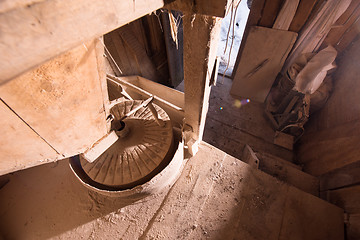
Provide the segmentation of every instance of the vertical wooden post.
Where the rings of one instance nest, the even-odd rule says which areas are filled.
[[[184,39],[184,73],[185,95],[185,125],[191,133],[190,134],[191,138],[197,142],[201,141],[204,129],[206,116],[208,109],[208,105],[210,90],[210,80],[214,65],[217,52],[217,47],[220,31],[221,19],[216,17],[187,13],[185,12],[183,17]]]

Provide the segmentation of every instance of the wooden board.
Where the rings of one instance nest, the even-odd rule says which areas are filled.
[[[317,2],[317,0],[301,0],[299,4],[298,8],[289,28],[289,31],[298,32],[299,32],[305,23],[308,19],[314,7]]]
[[[353,163],[325,174],[320,177],[320,191],[323,191],[345,187],[357,184],[360,184],[360,161]]]
[[[330,191],[328,193],[328,201],[344,209],[347,213],[351,214],[360,213],[360,185],[355,186],[343,188],[341,189]]]
[[[185,0],[177,0],[175,1],[168,1],[172,3],[170,3],[165,5],[165,8],[177,10],[188,13],[190,12],[198,14],[206,15],[210,16],[223,17],[225,16],[225,11],[227,7],[230,3],[232,1],[226,0],[195,0],[191,1]],[[237,0],[233,2],[236,4]]]
[[[280,11],[282,4],[283,0],[266,0],[264,7],[262,10],[261,18],[258,24],[260,26],[271,28],[272,28],[274,23],[277,16]]]
[[[232,87],[230,92],[233,97],[240,98],[249,98],[254,101],[263,102],[267,96],[272,85],[278,73],[281,69],[288,54],[296,39],[297,35],[296,33],[291,32],[260,27],[256,26],[251,28],[246,41],[240,62],[235,74]]]
[[[3,100],[28,124],[58,152],[64,157],[68,157],[83,152],[107,133],[106,114],[104,107],[104,103],[106,103],[107,93],[103,91],[105,78],[101,73],[99,62],[102,62],[103,47],[97,48],[100,44],[98,39],[84,44],[48,62],[36,69],[0,86],[0,94]]]
[[[0,69],[0,83],[7,81],[36,66],[55,56],[60,54],[88,40],[95,38],[153,11],[164,6],[163,0],[147,0],[135,1],[131,0],[121,1],[103,1],[91,0],[86,2],[79,0],[70,1],[54,0],[46,0],[35,4],[25,5],[0,14],[0,50],[1,54],[0,59],[1,64]]]
[[[39,136],[14,113],[4,103],[0,101],[0,123],[2,135],[0,138],[0,175],[1,175],[48,162],[53,161],[60,157],[56,151]]]

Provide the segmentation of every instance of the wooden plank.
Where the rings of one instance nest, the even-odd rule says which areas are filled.
[[[254,152],[249,145],[246,144],[243,151],[243,155],[241,159],[241,160],[253,167],[258,168],[259,166],[259,160]]]
[[[312,52],[318,50],[323,41],[330,30],[332,26],[347,8],[352,0],[336,1],[338,0],[330,0],[324,2],[318,10],[313,16],[307,23],[304,27],[299,36],[284,66],[283,71],[286,71],[293,63],[297,57],[304,53]]]
[[[103,47],[96,47],[101,44],[98,39],[84,44],[44,64],[38,68],[0,86],[0,94],[5,102],[28,124],[58,152],[65,158],[83,152],[107,133],[106,114],[104,106],[108,94],[102,92],[105,79],[99,79],[101,75],[99,61],[103,61]]]
[[[317,2],[317,0],[301,0],[299,4],[298,8],[289,28],[289,31],[298,32],[300,31],[308,19],[314,7]]]
[[[293,150],[294,138],[294,136],[287,134],[284,133],[279,131],[276,131],[274,138],[274,144],[278,145],[279,146],[283,147],[290,150]]]
[[[47,0],[32,5],[20,7],[0,14],[0,50],[1,54],[0,59],[2,63],[0,67],[0,83],[7,81],[36,66],[55,56],[60,54],[86,41],[99,36],[157,9],[164,5],[163,0],[147,0],[135,1],[131,0],[121,1],[103,1],[91,0],[86,2],[79,0],[71,1],[51,0]]]
[[[329,190],[341,188],[357,184],[360,184],[360,161],[353,163],[325,174],[320,177],[320,191],[324,191]]]
[[[304,165],[304,170],[314,176],[319,176],[326,173],[345,166],[346,165],[356,162],[360,160],[359,156],[360,152],[360,136],[351,137],[339,138],[327,141],[324,141],[316,143],[312,143],[307,146],[308,151],[305,149],[303,149],[301,155],[299,153],[299,158]]]
[[[252,26],[256,26],[261,18],[262,14],[262,12],[265,2],[265,0],[252,0],[252,4],[244,32],[243,36],[238,53],[231,77],[229,78],[233,79],[237,70],[242,54],[246,41],[247,37],[249,33],[251,25]]]
[[[281,9],[283,1],[284,0],[266,0],[264,7],[262,11],[261,18],[258,23],[259,26],[268,27],[268,28],[272,28],[274,24],[276,18]]]
[[[352,1],[347,10],[341,16],[336,22],[326,37],[324,41],[323,46],[324,47],[327,45],[331,45],[335,47],[340,53],[342,51],[346,48],[342,47],[340,48],[339,43],[340,45],[341,40],[345,38],[344,34],[346,34],[354,24],[357,24],[355,22],[359,16],[360,12],[360,6],[358,1]]]
[[[230,93],[234,98],[249,98],[254,101],[263,102],[267,96],[272,85],[294,43],[298,34],[291,32],[260,27],[251,27],[249,35],[246,41],[247,43],[244,47],[241,60],[235,74],[232,87]]]
[[[265,157],[261,154],[256,154],[259,158],[259,169],[272,176],[297,188],[303,191],[311,194],[315,196],[319,196],[319,181],[317,178],[310,175],[298,169],[293,167],[291,163],[284,160],[279,160],[278,158],[270,157]]]
[[[274,29],[287,30],[288,30],[293,19],[297,10],[299,4],[299,0],[285,0],[285,1],[277,17],[273,26]]]
[[[327,200],[331,203],[336,205],[344,209],[347,213],[352,214],[359,214],[360,212],[360,185],[349,187],[348,187],[330,191],[328,193],[328,198]]]
[[[210,81],[217,53],[217,46],[220,32],[221,22],[219,18],[197,15],[186,14],[183,18],[184,38],[184,72],[185,94],[185,124],[188,125],[192,132],[192,139],[201,141],[203,134],[208,107],[210,91],[209,81]]]
[[[0,175],[2,175],[26,168],[31,167],[53,161],[60,157],[58,153],[16,115],[0,100],[0,124],[2,132],[2,135],[0,139]]]
[[[282,219],[282,228],[278,238],[279,240],[296,239],[329,239],[335,240],[340,239],[344,239],[344,229],[343,225],[344,223],[343,210],[329,203],[308,194],[304,194],[302,191],[295,188],[289,188],[288,196],[289,196],[284,207],[286,209]]]

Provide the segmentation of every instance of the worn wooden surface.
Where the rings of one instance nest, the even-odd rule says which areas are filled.
[[[60,157],[58,153],[45,141],[39,136],[14,113],[2,102],[0,102],[0,123],[2,134],[0,141],[0,175],[8,173],[52,161]]]
[[[330,45],[334,46],[339,53],[346,49],[346,48],[354,39],[360,32],[360,30],[358,26],[359,22],[360,10],[360,3],[357,1],[352,1],[348,8],[335,23],[329,33],[326,37],[324,41],[323,47]]]
[[[292,22],[297,10],[299,4],[299,0],[285,0],[279,13],[277,16],[273,26],[274,29],[287,30],[288,30]]]
[[[322,43],[334,24],[337,20],[346,10],[350,4],[351,0],[345,0],[341,1],[333,0],[324,1],[319,8],[316,13],[312,15],[311,19],[309,19],[303,29],[299,34],[299,36],[287,60],[283,69],[285,71],[289,68],[300,55],[304,53],[314,52],[318,51]]]
[[[14,9],[0,13],[0,50],[1,54],[0,59],[2,63],[0,67],[0,83],[7,81],[44,62],[55,56],[60,54],[80,44],[93,38],[98,37],[116,28],[136,19],[157,9],[164,5],[163,0],[150,0],[134,1],[130,0],[122,1],[99,1],[93,0],[84,2],[79,0],[73,1],[47,0],[32,4],[28,1],[29,5],[20,4]]]
[[[51,164],[27,170],[12,176],[9,183],[0,190],[0,211],[3,221],[0,222],[0,230],[5,238],[16,239],[79,238],[112,239],[116,238],[131,239],[205,239],[310,239],[343,239],[343,210],[281,182],[207,144],[201,144],[199,153],[189,160],[181,176],[172,188],[134,204],[128,203],[116,198],[108,198],[89,191],[78,182],[68,167],[66,161],[61,161],[56,166]]]
[[[251,25],[252,26],[256,26],[260,20],[262,16],[263,8],[265,4],[265,0],[253,0],[252,3],[245,29],[244,31],[242,40],[240,46],[235,63],[233,73],[232,71],[231,79],[235,78],[234,77],[240,61],[247,37],[249,33]]]
[[[289,161],[293,161],[293,152],[273,144],[275,131],[267,120],[264,115],[264,105],[259,103],[253,102],[247,103],[246,101],[242,104],[233,98],[228,94],[230,90],[232,82],[229,78],[223,78],[219,76],[218,85],[211,87],[211,92],[209,106],[209,110],[206,121],[204,136],[204,140],[233,156],[241,159],[244,148],[246,144],[250,145],[253,150],[257,152],[266,152],[280,157]]]
[[[171,3],[166,4],[165,7],[166,8],[180,11],[184,13],[192,13],[205,15],[219,17],[224,17],[227,7],[230,5],[231,1],[227,0],[196,0],[192,1],[184,0],[177,0],[175,1],[168,1]],[[234,0],[235,4],[239,0]]]
[[[232,87],[230,92],[232,96],[240,98],[249,98],[252,100],[260,102],[264,102],[276,77],[283,65],[287,56],[296,40],[297,34],[292,32],[260,27],[252,27],[247,38],[238,67],[235,74]]]
[[[352,47],[348,49],[338,61],[339,66],[334,76],[334,89],[326,105],[318,112],[310,117],[309,123],[305,127],[305,133],[298,145],[298,160],[305,165],[305,170],[314,175],[321,175],[355,162],[359,161],[360,147],[360,115],[359,100],[360,82],[358,78],[360,71],[358,64],[360,53],[360,41],[356,41]]]
[[[273,27],[275,20],[280,11],[282,6],[283,0],[266,0],[262,10],[261,17],[258,23],[259,27],[260,26],[271,28]]]
[[[219,38],[221,24],[221,20],[219,18],[207,16],[185,14],[183,18],[184,38],[184,68],[185,100],[185,124],[189,125],[193,133],[192,136],[194,140],[202,140],[206,116],[208,109],[208,101],[210,93],[210,81],[215,62],[217,51],[217,46]]]
[[[99,64],[102,59],[103,48],[98,48],[100,43],[97,39],[83,44],[45,64],[36,69],[0,86],[0,94],[3,101],[7,104],[30,126],[56,150],[63,158],[75,155],[83,152],[107,133],[106,116],[104,105],[107,93],[103,91],[105,79]],[[34,166],[33,162],[29,161],[27,166]],[[51,157],[44,155],[42,161]],[[33,161],[37,161],[41,160],[34,156]],[[16,141],[11,142],[16,147]],[[37,149],[36,144],[32,148]]]
[[[314,7],[317,2],[317,0],[301,0],[298,7],[295,15],[291,24],[288,31],[299,32],[307,20],[311,13]]]

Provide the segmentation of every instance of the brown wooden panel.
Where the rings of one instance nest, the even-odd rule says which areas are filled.
[[[101,46],[97,48],[99,41],[95,40],[79,46],[68,52],[44,64],[38,68],[0,86],[0,94],[2,98],[13,110],[57,151],[65,157],[72,156],[84,151],[99,139],[103,137],[107,131],[106,127],[104,103],[107,94],[102,92],[102,82],[105,78],[99,79],[101,74],[98,73],[103,70],[98,68],[98,61],[101,61],[103,50]]]
[[[272,28],[273,25],[278,14],[279,13],[282,6],[284,0],[266,0],[262,13],[261,18],[258,24],[260,26],[271,28]]]
[[[339,189],[340,190],[335,190],[328,192],[328,201],[344,209],[348,214],[360,213],[360,187],[359,185],[357,186],[350,187]]]
[[[344,13],[336,22],[324,41],[324,47],[327,45],[331,45],[335,47],[339,52],[342,52],[346,47],[349,43],[349,40],[352,41],[353,39],[348,39],[351,33],[348,32],[352,31],[356,29],[352,29],[357,27],[358,30],[357,24],[360,13],[360,3],[357,1],[352,1],[350,5],[346,11]]]
[[[289,28],[289,31],[298,32],[299,32],[305,23],[308,19],[317,1],[318,0],[301,0],[293,20]]]
[[[247,38],[238,68],[237,67],[230,94],[237,98],[249,98],[252,100],[259,102],[264,102],[277,75],[281,69],[287,56],[291,49],[296,39],[297,35],[296,33],[268,28],[260,27],[252,27]]]
[[[87,1],[75,0],[71,1],[53,0],[46,0],[35,4],[22,6],[12,10],[0,14],[0,63],[0,83],[9,80],[59,54],[60,54],[84,42],[104,34],[116,28],[136,19],[161,7],[164,5],[163,0],[143,0],[101,1],[93,0]]]
[[[8,173],[37,165],[56,160],[59,156],[55,150],[53,149],[14,113],[0,100],[0,124],[1,128],[0,147],[0,175]]]

